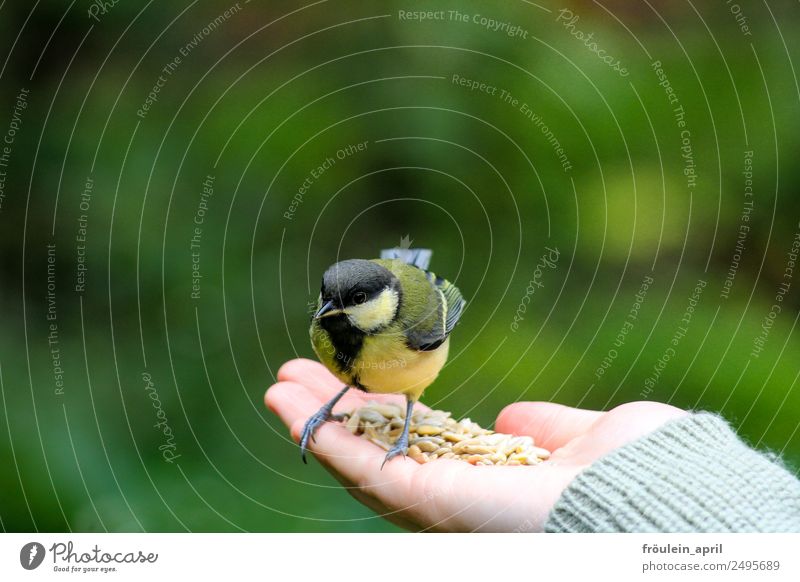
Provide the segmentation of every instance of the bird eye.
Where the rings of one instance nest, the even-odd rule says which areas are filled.
[[[361,291],[354,293],[353,299],[353,303],[357,305],[365,303],[367,299],[367,296],[365,292]]]

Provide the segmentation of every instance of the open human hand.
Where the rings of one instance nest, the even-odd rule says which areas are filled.
[[[507,406],[497,418],[495,430],[505,433],[532,436],[537,446],[553,451],[550,459],[535,466],[475,466],[459,460],[439,459],[422,465],[406,457],[394,459],[380,469],[386,451],[360,437],[353,435],[338,423],[325,423],[317,432],[311,450],[324,467],[358,500],[392,522],[411,530],[446,531],[542,531],[549,513],[564,490],[578,474],[607,453],[655,430],[668,421],[686,415],[685,411],[668,405],[652,402],[635,402],[621,405],[607,412],[583,410],[545,402],[520,402]],[[342,388],[341,384],[324,366],[311,360],[297,359],[287,363],[279,370],[278,381],[265,394],[265,403],[289,427],[293,440],[298,441],[305,421]],[[343,397],[334,412],[350,411],[372,401],[403,403],[403,396],[367,394],[354,389]]]

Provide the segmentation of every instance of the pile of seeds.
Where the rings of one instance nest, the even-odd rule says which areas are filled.
[[[410,428],[408,456],[420,463],[426,463],[438,458],[463,460],[474,465],[535,465],[549,458],[551,452],[535,446],[532,438],[528,436],[516,436],[498,433],[483,428],[468,419],[455,421],[449,412],[438,410],[414,411]],[[404,425],[405,411],[403,407],[393,404],[371,403],[352,412],[345,426],[352,433],[361,436],[388,451],[401,433]]]

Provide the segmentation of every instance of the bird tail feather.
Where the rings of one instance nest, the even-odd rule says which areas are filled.
[[[417,267],[423,270],[428,270],[432,255],[432,250],[428,249],[418,249],[398,248],[386,249],[381,251],[380,259],[399,259],[409,264]]]

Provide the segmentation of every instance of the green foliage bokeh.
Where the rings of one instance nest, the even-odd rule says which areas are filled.
[[[798,55],[797,5],[748,6],[751,35],[745,35],[725,5],[570,3],[579,28],[626,65],[629,76],[619,76],[557,19],[562,5],[441,1],[434,9],[467,13],[469,21],[400,19],[399,11],[433,9],[421,2],[324,2],[306,6],[283,1],[244,3],[207,35],[201,31],[233,5],[225,3],[118,3],[95,21],[84,6],[56,3],[0,7],[3,55],[0,132],[10,123],[20,88],[31,92],[13,148],[0,216],[0,406],[0,517],[4,530],[142,531],[392,531],[393,527],[354,501],[315,463],[305,466],[282,424],[262,405],[263,394],[285,360],[312,356],[307,334],[308,310],[324,268],[339,258],[375,256],[407,235],[418,245],[434,249],[433,269],[458,283],[470,306],[452,339],[451,361],[424,401],[489,426],[503,406],[517,400],[549,400],[601,410],[644,397],[685,407],[721,411],[751,443],[783,454],[791,467],[800,464],[797,316],[800,281],[794,280],[759,358],[750,355],[780,288],[799,225],[800,94],[793,64]],[[754,202],[744,251],[728,298],[721,297],[743,221],[745,152],[753,151]],[[698,184],[689,188],[674,109],[653,68],[659,60],[686,115]],[[55,296],[63,394],[56,394],[48,316],[48,245],[55,245]],[[670,347],[700,280],[707,282],[686,331],[651,392],[643,388]],[[200,33],[202,37],[169,75],[148,112],[137,115],[164,69]],[[86,289],[76,292],[80,215],[86,215]],[[622,343],[618,338],[647,276],[654,278],[635,323]],[[521,111],[522,102],[543,119],[572,165],[566,171],[546,133]],[[153,390],[174,437],[174,462],[166,462]],[[488,29],[472,19],[476,13],[522,27],[527,38]],[[205,181],[212,176],[195,261],[191,244]],[[560,251],[556,267],[536,268],[548,247]],[[200,297],[192,298],[193,268],[200,265]],[[90,205],[80,208],[88,179],[92,184]],[[468,89],[458,77],[498,90]],[[364,151],[336,153],[364,141]]]

